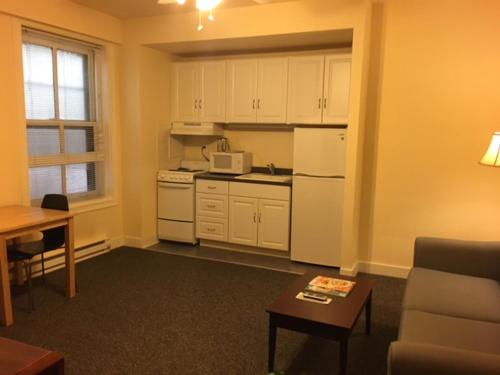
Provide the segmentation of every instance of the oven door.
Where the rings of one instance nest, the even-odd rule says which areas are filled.
[[[158,182],[158,218],[162,219],[189,222],[194,222],[194,203],[195,197],[194,184],[187,184],[164,182]]]

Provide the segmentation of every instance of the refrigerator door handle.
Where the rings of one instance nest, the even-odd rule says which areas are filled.
[[[292,175],[295,177],[307,177],[324,178],[345,178],[345,176],[339,175],[317,175],[301,173],[296,173]]]

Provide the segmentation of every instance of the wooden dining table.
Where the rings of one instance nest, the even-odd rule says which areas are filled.
[[[0,207],[0,321],[2,325],[9,326],[13,324],[13,316],[10,286],[9,270],[7,256],[7,241],[13,239],[26,235],[52,228],[61,227],[65,227],[65,254],[66,276],[66,294],[68,298],[73,298],[76,294],[76,285],[74,245],[74,213],[69,211],[65,211],[17,205]]]

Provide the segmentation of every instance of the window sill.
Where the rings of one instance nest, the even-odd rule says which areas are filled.
[[[98,198],[85,201],[82,202],[70,203],[70,210],[75,213],[85,213],[113,207],[119,205],[113,197],[101,197],[103,198]]]

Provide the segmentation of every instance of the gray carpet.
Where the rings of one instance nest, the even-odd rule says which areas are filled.
[[[65,355],[67,374],[169,374],[174,375],[209,374],[261,375],[266,373],[268,320],[264,309],[298,276],[286,273],[127,248],[121,248],[111,253],[77,264],[78,293],[76,298],[69,300],[64,297],[65,279],[64,269],[47,275],[47,286],[40,285],[40,279],[36,280],[34,290],[37,309],[32,313],[26,313],[27,299],[23,288],[13,290],[15,325],[8,328],[0,328],[0,335],[61,352]],[[360,319],[349,345],[348,374],[386,374],[386,351],[390,342],[396,338],[404,284],[403,280],[365,275],[378,281],[374,294],[372,318],[372,335],[368,337],[363,334],[364,320]],[[338,374],[338,344],[294,332],[278,330],[276,368],[288,375],[305,374],[309,375]]]

